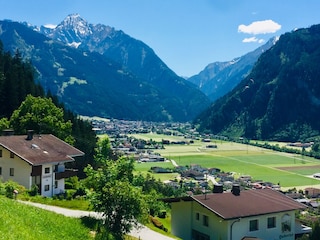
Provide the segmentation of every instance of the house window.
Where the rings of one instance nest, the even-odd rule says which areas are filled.
[[[58,188],[58,181],[56,179],[54,186],[56,188]]]
[[[249,230],[252,231],[257,231],[258,229],[258,220],[256,219],[257,220],[252,220],[248,223],[251,224],[249,226]]]
[[[2,157],[2,148],[0,151],[0,157]]]
[[[47,167],[45,169],[45,174],[49,174],[50,173],[50,169],[51,168]]]
[[[50,186],[48,185],[45,185],[44,187],[45,189],[43,190],[48,191],[50,190]]]
[[[275,217],[271,217],[267,219],[267,228],[275,228],[276,226],[276,218]]]
[[[10,176],[14,176],[14,168],[10,168]]]
[[[209,226],[209,220],[208,216],[204,215],[203,216],[203,225],[205,226]]]
[[[198,213],[196,213],[196,219],[198,222],[200,218],[200,214]]]
[[[10,158],[14,158],[14,153],[12,152],[10,152]]]
[[[2,167],[0,167],[0,175],[2,175]]]

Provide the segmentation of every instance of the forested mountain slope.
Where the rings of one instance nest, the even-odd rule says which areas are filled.
[[[216,134],[221,134],[233,137],[243,136],[250,139],[268,139],[290,141],[303,141],[319,135],[320,127],[320,70],[319,66],[320,58],[320,25],[311,26],[313,27],[301,29],[282,35],[277,43],[270,49],[260,56],[252,71],[233,91],[216,101],[204,112],[198,117],[195,121],[201,131],[207,131]]]
[[[163,63],[151,49],[142,42],[134,39],[124,33],[102,25],[92,25],[85,23],[78,16],[72,15],[66,18],[71,21],[63,22],[57,27],[58,31],[53,34],[48,33],[48,37],[28,25],[10,21],[0,21],[0,39],[4,44],[4,49],[13,53],[18,49],[24,59],[30,59],[37,72],[36,77],[46,91],[50,90],[53,95],[57,95],[67,108],[80,115],[95,116],[132,120],[159,121],[190,121],[210,104],[209,99],[191,83],[179,77]],[[79,33],[79,28],[84,25],[90,27],[86,34],[69,39],[72,43],[64,40],[61,36],[69,36],[73,33]],[[76,41],[82,41],[84,45],[91,48],[79,47],[80,42]]]
[[[271,47],[278,41],[278,37],[272,38],[266,43],[260,47],[251,52],[227,62],[215,62],[210,64],[202,71],[200,73],[189,78],[187,80],[193,83],[198,86],[200,90],[206,94],[212,101],[216,100],[229,92],[241,82],[251,71],[254,65],[262,53],[263,53]]]

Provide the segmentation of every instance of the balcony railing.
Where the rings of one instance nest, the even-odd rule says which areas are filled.
[[[72,177],[77,175],[77,170],[73,169],[65,169],[65,171],[63,172],[56,172],[55,175],[55,179],[58,180],[65,178],[67,178]]]

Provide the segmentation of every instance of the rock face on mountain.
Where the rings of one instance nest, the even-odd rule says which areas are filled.
[[[196,85],[202,91],[213,101],[221,97],[232,90],[235,87],[249,74],[259,57],[263,53],[275,44],[278,38],[271,38],[267,43],[253,51],[241,57],[233,59],[232,61],[226,62],[215,62],[210,64],[202,71],[198,74],[189,78],[188,80]]]
[[[209,106],[210,102],[208,98],[192,84],[178,76],[159,59],[152,49],[140,41],[130,37],[123,32],[101,24],[94,25],[88,23],[77,14],[73,14],[64,19],[56,28],[36,27],[10,21],[0,21],[0,40],[4,43],[4,50],[13,52],[18,49],[21,55],[25,58],[30,59],[36,70],[36,76],[46,91],[50,90],[52,94],[57,94],[63,103],[74,112],[83,115],[135,120],[160,121],[187,121],[191,120],[204,109]]]
[[[310,141],[312,137],[319,136],[320,128],[319,114],[320,112],[320,69],[318,65],[320,61],[320,25],[315,25],[309,28],[301,29],[282,35],[275,45],[262,54],[249,75],[229,93],[219,99],[208,109],[199,116],[195,123],[200,126],[199,131],[209,131],[215,134],[220,134],[232,137],[237,137],[241,136],[251,139],[265,139],[287,141]]]

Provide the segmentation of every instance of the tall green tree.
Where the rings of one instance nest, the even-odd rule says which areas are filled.
[[[92,191],[90,195],[90,201],[95,211],[101,212],[105,218],[102,224],[103,228],[107,233],[111,233],[116,240],[122,240],[125,234],[129,232],[132,228],[145,220],[148,212],[141,189],[134,187],[131,183],[134,168],[133,159],[122,157],[117,160],[111,160],[103,157],[107,154],[108,144],[106,140],[102,143],[100,143],[101,148],[98,149],[97,158],[100,167],[96,170],[90,165],[86,168],[87,180],[87,185]]]
[[[50,98],[35,97],[29,94],[21,104],[19,108],[14,111],[10,119],[10,124],[14,130],[18,134],[25,134],[27,130],[33,130],[37,133],[52,134],[65,141],[71,144],[74,144],[74,139],[71,134],[72,129],[72,125],[71,121],[64,121],[63,109],[56,107]]]

